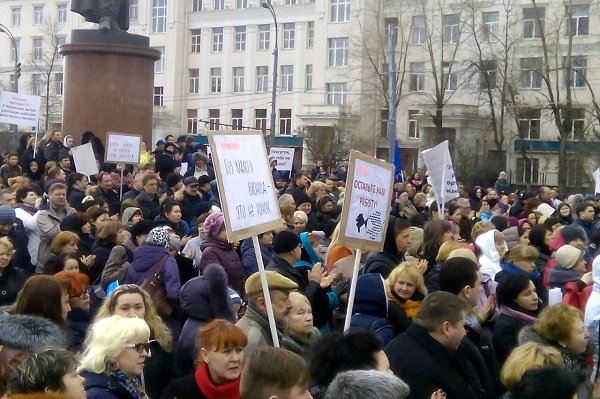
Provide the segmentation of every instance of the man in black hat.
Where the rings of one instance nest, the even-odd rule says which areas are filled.
[[[181,167],[180,160],[179,150],[176,144],[169,142],[165,144],[164,151],[157,156],[156,163],[156,170],[159,174],[162,181],[164,181],[169,173],[180,173],[177,169]]]
[[[166,176],[165,182],[167,187],[166,193],[170,196],[168,197],[173,197],[175,192],[179,191],[183,186],[182,180],[183,180],[182,176],[180,174],[176,173],[171,173]]]
[[[198,179],[192,176],[185,178],[183,182],[185,188],[183,192],[183,198],[180,202],[180,205],[182,213],[182,220],[186,221],[191,227],[194,223],[194,222],[200,215],[209,211],[212,205],[206,200],[205,201],[199,191],[199,186]]]
[[[212,196],[211,178],[210,177],[206,175],[201,175],[203,176],[198,177],[197,181],[198,183],[198,191],[204,202],[205,201],[210,201],[210,200]]]

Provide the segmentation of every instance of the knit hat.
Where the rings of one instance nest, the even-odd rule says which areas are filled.
[[[154,224],[150,221],[143,219],[142,219],[130,227],[130,232],[133,238],[134,237],[141,235],[148,235],[150,231],[154,228]]]
[[[0,206],[0,225],[11,225],[16,222],[16,216],[14,208],[8,205],[4,205]]]
[[[197,180],[199,185],[202,186],[207,185],[205,184],[210,184],[211,180],[211,178],[210,177],[206,175],[201,175],[203,176],[199,176]]]
[[[561,267],[569,269],[575,266],[579,260],[583,257],[583,251],[573,246],[569,245],[564,245],[556,251],[555,257],[558,263]]]
[[[156,143],[155,145],[158,146],[163,146],[165,145],[165,141],[161,139],[159,139]]]
[[[41,317],[26,315],[5,315],[0,318],[0,345],[15,349],[34,352],[47,347],[65,347],[69,344],[66,336],[57,325],[46,319]]]
[[[167,185],[169,188],[173,187],[179,183],[181,180],[182,182],[182,177],[180,174],[176,173],[169,173],[166,178],[165,181]]]
[[[170,235],[168,231],[163,227],[156,227],[151,230],[148,234],[146,241],[146,245],[152,245],[164,247],[167,251],[170,247]]]
[[[298,235],[292,231],[288,230],[283,230],[275,235],[273,242],[273,247],[274,253],[279,254],[290,252],[296,248],[301,243],[300,239]]]
[[[181,247],[181,239],[178,235],[174,234],[170,234],[169,250],[175,250],[178,252],[180,251]]]
[[[582,228],[572,225],[568,225],[563,227],[560,231],[566,243],[572,242],[577,239],[582,239],[585,243],[587,240],[587,236],[585,232]]]
[[[177,138],[176,143],[185,143],[187,139],[187,136],[185,135],[181,135]]]
[[[223,226],[225,221],[223,212],[217,212],[210,214],[207,218],[204,223],[204,229],[208,237],[215,237],[219,232]]]
[[[236,321],[236,317],[230,304],[232,302],[228,285],[227,275],[224,269],[220,264],[212,263],[206,266],[202,275],[191,279],[182,286],[180,297],[181,309],[193,319],[208,321],[217,318],[224,318],[232,322]]]
[[[266,270],[265,274],[269,290],[276,290],[289,291],[298,289],[298,284],[292,280],[276,272]],[[248,296],[257,294],[263,292],[259,272],[255,272],[245,281],[245,291]]]
[[[296,207],[300,206],[301,204],[308,203],[312,203],[309,196],[306,193],[302,192],[297,194],[296,194],[294,198]]]
[[[555,213],[555,209],[551,206],[549,204],[543,203],[539,205],[535,211],[536,212],[548,217]]]

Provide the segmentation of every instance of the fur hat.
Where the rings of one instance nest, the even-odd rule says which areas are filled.
[[[146,244],[150,245],[154,245],[163,247],[169,251],[170,245],[170,235],[168,231],[163,227],[156,227],[149,231],[146,241]]]
[[[582,258],[584,254],[582,250],[570,245],[562,245],[556,252],[555,256],[558,263],[561,267],[565,268],[570,269],[576,265],[578,261]]]
[[[285,253],[290,252],[296,248],[301,242],[299,236],[295,232],[288,230],[283,230],[275,235],[273,242],[273,250],[275,254],[281,254]]]
[[[232,322],[236,322],[236,318],[230,303],[230,294],[226,272],[221,265],[212,263],[205,268],[202,275],[193,278],[183,285],[180,296],[181,309],[192,318],[202,320],[207,322],[216,318],[224,318]]]
[[[296,194],[295,197],[294,196],[296,208],[302,204],[306,203],[310,203],[312,204],[310,197],[306,193],[303,192]]]
[[[59,347],[67,347],[68,343],[67,337],[64,333],[58,326],[47,319],[35,316],[25,315],[7,315],[0,317],[0,345],[15,349],[34,352],[46,347],[52,346]]]
[[[223,212],[216,212],[209,215],[206,219],[204,223],[204,229],[208,237],[214,238],[218,234],[225,222]]]

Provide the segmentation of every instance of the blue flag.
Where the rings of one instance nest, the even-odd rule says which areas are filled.
[[[395,181],[403,181],[402,175],[403,167],[401,158],[400,154],[399,141],[395,139],[394,154],[395,178]]]

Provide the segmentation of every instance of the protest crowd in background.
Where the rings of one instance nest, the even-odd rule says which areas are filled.
[[[600,338],[600,258],[596,258],[600,241],[600,197],[586,193],[566,195],[546,186],[531,192],[514,190],[503,171],[491,185],[467,187],[457,182],[459,197],[439,205],[426,175],[415,173],[396,183],[382,251],[363,252],[357,280],[350,282],[356,250],[340,243],[340,218],[345,198],[346,165],[324,165],[318,161],[312,170],[279,171],[276,158],[268,158],[282,216],[279,228],[258,235],[260,254],[250,238],[229,244],[213,160],[191,137],[167,137],[146,150],[144,146],[137,166],[103,163],[105,148],[93,132],[85,132],[82,143],[91,143],[101,173],[89,177],[75,171],[71,148],[80,144],[51,129],[36,143],[33,137],[23,136],[19,148],[5,155],[0,174],[0,394],[8,398],[127,399],[182,399],[431,398],[600,399],[597,350]],[[262,291],[258,259],[263,261],[271,306]],[[267,312],[272,309],[280,348],[275,348]],[[356,288],[351,314],[347,314],[350,285]],[[359,228],[373,221],[357,220]],[[350,330],[342,331],[348,317]]]

